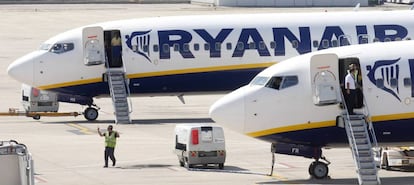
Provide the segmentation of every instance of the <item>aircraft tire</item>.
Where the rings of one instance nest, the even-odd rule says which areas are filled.
[[[41,116],[38,114],[34,115],[32,118],[35,120],[40,120]]]
[[[309,167],[309,174],[313,177],[317,179],[322,179],[327,177],[329,172],[329,169],[327,164],[319,161],[315,161],[311,163]]]
[[[99,114],[98,115],[98,110],[94,108],[90,107],[89,107],[85,109],[84,114],[85,119],[89,120],[87,121],[92,121],[96,120]]]

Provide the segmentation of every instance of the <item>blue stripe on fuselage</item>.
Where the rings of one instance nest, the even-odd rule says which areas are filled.
[[[348,141],[345,129],[339,127],[333,126],[335,127],[328,127],[305,130],[301,130],[282,133],[273,134],[260,137],[256,138],[269,142],[274,143],[279,142],[299,144],[315,146],[343,145],[348,145]],[[376,122],[373,124],[377,138],[379,143],[399,143],[414,142],[414,137],[412,132],[414,129],[414,119],[404,119],[400,120],[384,121]]]
[[[195,73],[182,74],[137,78],[130,79],[130,86],[131,93],[140,95],[151,94],[174,94],[178,93],[182,94],[189,93],[195,93],[206,92],[204,93],[215,92],[232,91],[248,83],[260,72],[265,68],[254,68],[252,69],[244,69],[220,71]],[[101,82],[97,83],[94,83],[56,88],[52,89],[47,89],[49,90],[61,93],[91,97],[106,95],[109,95],[109,88],[107,82]]]

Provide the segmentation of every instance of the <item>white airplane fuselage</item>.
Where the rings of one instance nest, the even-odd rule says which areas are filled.
[[[86,47],[83,42],[83,30],[90,27],[97,27],[102,28],[104,37],[100,42],[105,42],[105,57],[111,64],[111,56],[107,54],[113,52],[113,48],[107,48],[111,43],[111,36],[119,32],[121,41],[121,60],[111,68],[124,68],[129,81],[129,87],[132,94],[136,96],[201,94],[230,91],[244,85],[265,68],[284,59],[313,51],[352,44],[360,44],[378,41],[389,41],[410,39],[414,37],[414,25],[412,21],[414,17],[414,12],[410,11],[375,11],[371,12],[340,12],[265,14],[189,16],[148,18],[102,23],[79,28],[60,34],[48,40],[37,50],[18,59],[9,66],[7,74],[23,83],[45,90],[90,98],[109,95],[108,85],[103,76],[109,68],[103,63],[85,65],[85,59]]]
[[[361,93],[359,101],[361,105],[355,109],[356,113],[368,115],[368,118],[372,120],[378,142],[382,145],[390,146],[394,145],[401,146],[412,145],[414,138],[412,132],[414,128],[414,55],[410,48],[414,48],[414,41],[399,41],[401,42],[378,43],[348,46],[328,49],[291,58],[268,68],[258,74],[252,82],[223,97],[213,104],[210,109],[210,114],[214,121],[247,135],[273,143],[281,142],[308,146],[321,147],[349,146],[345,129],[338,120],[338,116],[343,116],[345,111],[336,101],[341,99],[346,72],[349,64],[357,64],[359,68],[358,79]],[[275,79],[282,79],[278,86],[271,85]],[[322,100],[329,100],[333,98],[333,102],[324,104]],[[327,86],[323,86],[325,82],[334,82]]]

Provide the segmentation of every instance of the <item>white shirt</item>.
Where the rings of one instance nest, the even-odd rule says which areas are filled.
[[[348,82],[349,84],[349,89],[356,89],[355,82],[354,78],[351,76],[354,76],[350,73],[348,73],[345,78],[345,89],[348,89]]]

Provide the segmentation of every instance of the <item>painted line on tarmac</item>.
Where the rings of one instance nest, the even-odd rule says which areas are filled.
[[[36,175],[34,176],[35,184],[40,183],[47,183],[47,180],[43,178],[38,176],[39,175]]]
[[[87,135],[91,135],[96,134],[89,129],[89,128],[82,126],[78,124],[68,123],[69,124],[65,124],[67,125],[74,128],[79,129],[75,131],[82,133],[81,134]]]

